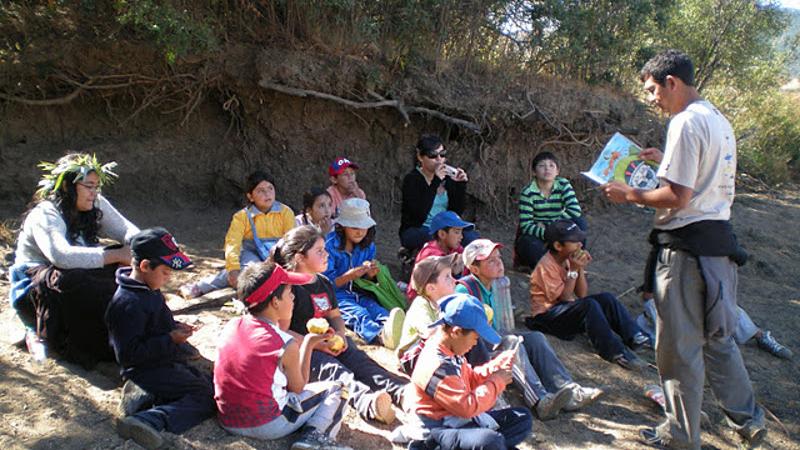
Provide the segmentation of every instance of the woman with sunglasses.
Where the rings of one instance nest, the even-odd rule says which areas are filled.
[[[412,252],[422,247],[430,238],[429,226],[433,217],[440,212],[449,210],[461,215],[464,209],[466,185],[468,178],[466,172],[460,168],[455,168],[446,164],[446,151],[440,137],[436,135],[423,135],[418,142],[416,148],[415,168],[404,177],[402,188],[402,201],[400,235],[401,245]],[[464,231],[463,246],[467,244],[478,237],[477,231]]]
[[[10,299],[18,315],[29,331],[26,341],[30,350],[47,345],[47,350],[56,352],[63,358],[90,368],[99,361],[114,361],[114,356],[109,343],[104,317],[106,308],[116,289],[115,270],[119,265],[130,265],[131,255],[129,247],[125,245],[106,247],[100,244],[99,237],[109,238],[123,244],[140,230],[119,213],[100,193],[100,189],[118,177],[113,171],[117,163],[100,164],[93,154],[71,153],[52,163],[43,162],[38,166],[45,172],[33,200],[34,206],[27,212],[17,242],[14,265],[10,269],[11,282]]]

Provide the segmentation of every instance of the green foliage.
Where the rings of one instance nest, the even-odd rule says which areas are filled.
[[[130,26],[134,31],[142,33],[153,39],[163,49],[166,60],[171,64],[175,62],[178,57],[193,53],[203,53],[216,48],[218,44],[217,39],[212,28],[204,22],[193,18],[187,9],[178,9],[168,2],[156,0],[114,0],[114,6],[116,13],[116,19],[120,24]]]

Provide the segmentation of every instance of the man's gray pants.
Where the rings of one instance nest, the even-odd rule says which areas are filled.
[[[763,411],[756,407],[752,386],[740,353],[733,337],[737,319],[736,300],[737,276],[735,264],[727,257],[695,257],[684,251],[661,248],[656,268],[656,282],[655,297],[658,316],[656,327],[656,355],[658,367],[667,402],[666,414],[668,421],[658,432],[668,432],[671,437],[671,445],[676,448],[700,448],[700,420],[704,383],[706,377],[725,414],[736,429],[747,426],[752,419],[763,421]]]

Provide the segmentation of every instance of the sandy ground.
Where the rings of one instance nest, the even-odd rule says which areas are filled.
[[[62,449],[96,448],[139,449],[135,443],[118,438],[113,425],[121,389],[115,366],[106,365],[89,372],[71,364],[50,360],[38,365],[14,344],[22,337],[22,328],[5,301],[0,303],[0,447],[7,449],[21,448]],[[794,237],[800,217],[800,197],[796,191],[744,193],[737,197],[733,221],[741,242],[751,254],[751,260],[740,272],[739,302],[757,322],[800,355],[800,337],[796,332],[800,314],[800,266],[796,259],[800,244]],[[519,448],[570,449],[642,448],[635,438],[640,428],[660,421],[660,409],[642,395],[642,386],[658,381],[655,370],[636,374],[605,362],[594,354],[585,336],[571,341],[549,340],[578,383],[601,387],[607,392],[597,403],[578,413],[564,414],[549,422],[534,421],[534,435]],[[638,296],[630,290],[640,283],[642,264],[647,251],[645,239],[653,215],[646,209],[629,206],[588,211],[590,230],[589,248],[596,259],[589,269],[591,291],[607,290],[618,294],[633,313],[641,312]],[[779,360],[748,343],[741,348],[760,402],[771,412],[770,433],[763,448],[800,448],[800,396],[797,383],[800,373],[798,362]],[[221,240],[231,211],[154,211],[142,205],[118,205],[133,221],[143,226],[162,224],[171,229],[198,264],[190,273],[178,273],[165,291],[174,292],[183,280],[214,271],[221,263]],[[175,448],[286,449],[294,436],[280,441],[262,442],[228,435],[211,419],[180,436],[168,436],[168,443]],[[179,318],[202,326],[190,340],[207,358],[213,361],[218,332],[232,314],[223,310],[208,310]],[[358,449],[395,448],[383,438],[390,426],[377,428],[361,421],[351,411],[340,434],[340,442]],[[705,448],[736,448],[740,439],[728,427],[710,389],[706,389],[704,409],[711,419],[704,427]],[[380,225],[378,256],[396,271],[396,223]],[[511,280],[518,319],[526,314],[527,275],[507,270]],[[510,244],[514,230],[508,225],[481,226],[482,235]],[[388,367],[397,365],[392,353],[382,348],[363,346],[375,358]],[[4,275],[0,285],[0,296],[6,299],[8,283]],[[511,391],[511,403],[521,403],[519,391]],[[14,218],[18,212],[8,211],[0,220]],[[2,257],[12,249],[0,243]],[[506,266],[510,267],[510,250],[505,251]],[[640,355],[653,363],[652,352]],[[216,219],[196,222],[200,215]]]

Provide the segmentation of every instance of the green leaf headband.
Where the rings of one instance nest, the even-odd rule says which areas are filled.
[[[36,193],[37,197],[44,198],[56,192],[60,189],[65,175],[69,173],[78,173],[74,181],[76,183],[86,178],[89,173],[94,172],[98,175],[101,186],[112,183],[118,176],[113,170],[117,166],[117,162],[111,162],[101,165],[98,161],[95,154],[90,155],[88,154],[79,153],[64,156],[54,163],[45,161],[39,162],[38,167],[45,172],[38,184],[39,188]]]

